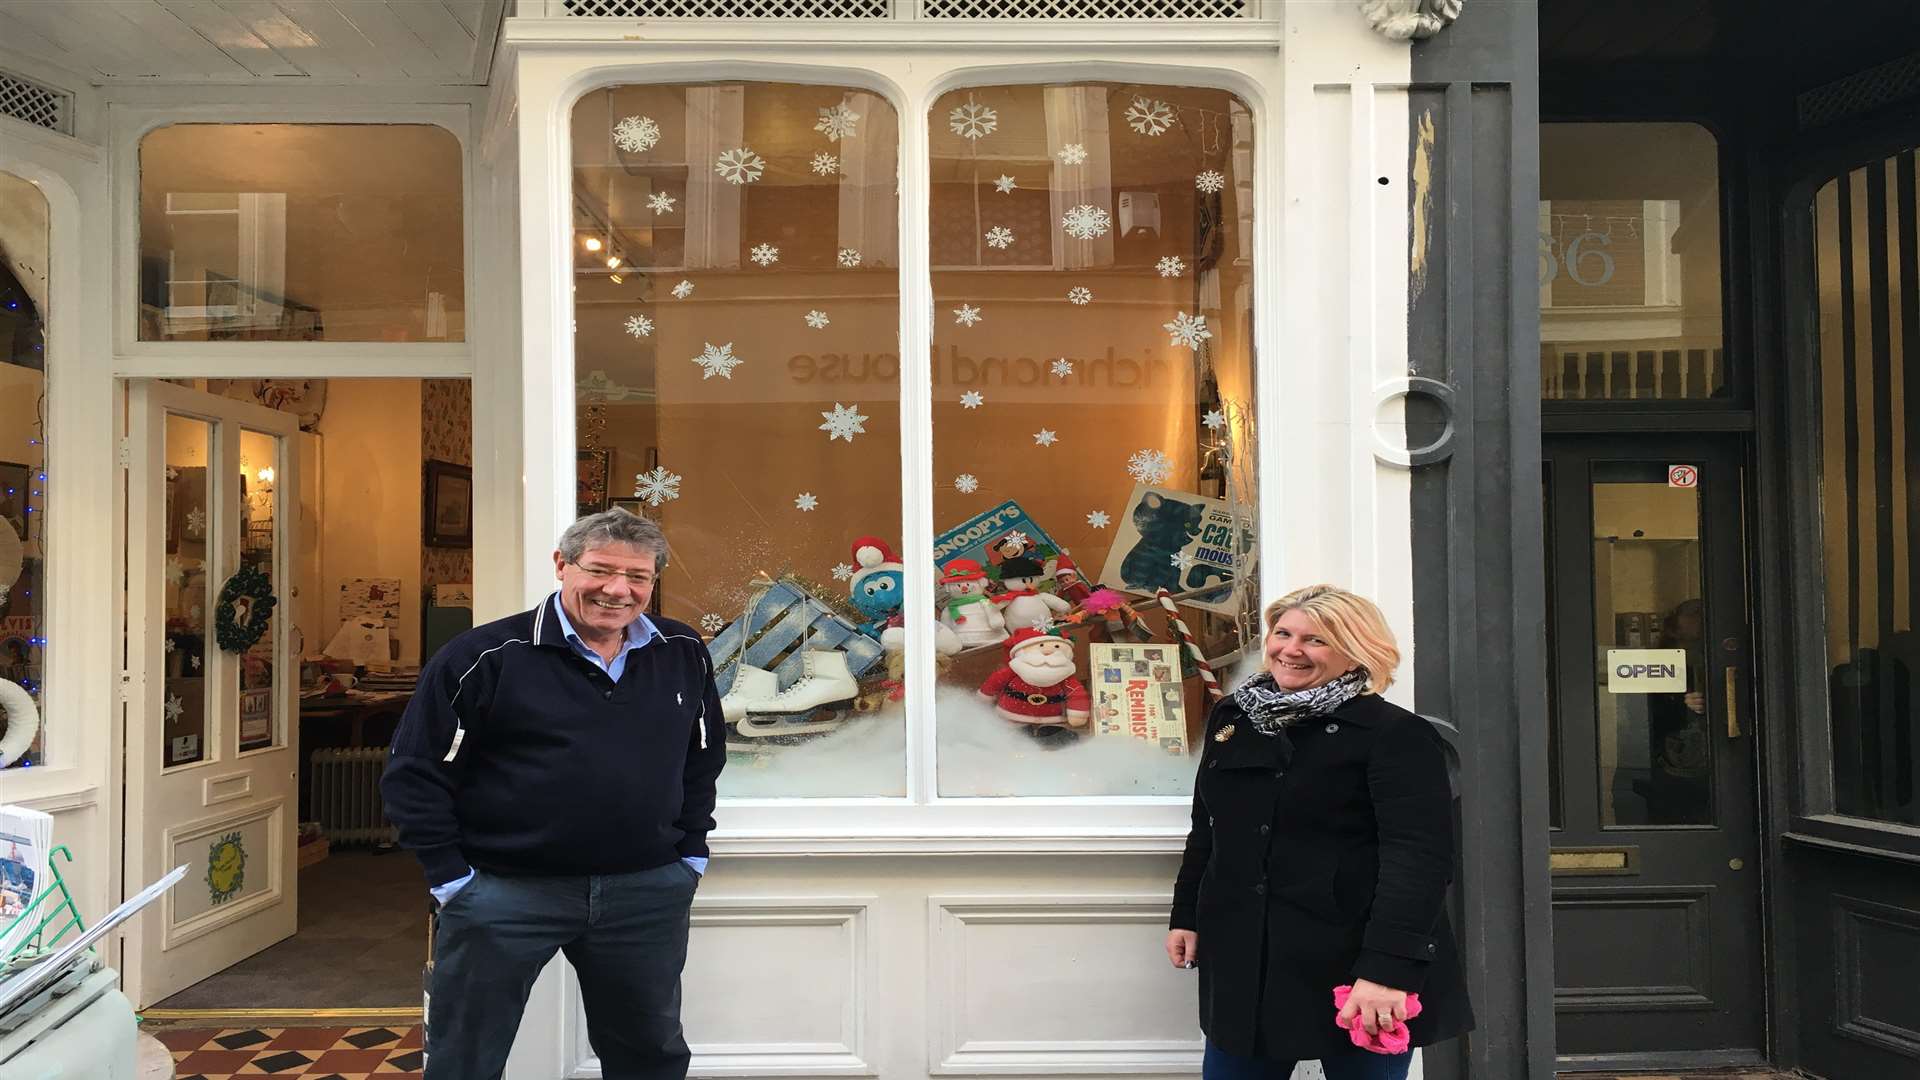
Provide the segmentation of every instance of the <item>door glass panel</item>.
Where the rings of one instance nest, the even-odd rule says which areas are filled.
[[[209,466],[214,449],[212,424],[194,418],[170,414],[166,415],[165,522],[163,688],[161,703],[164,717],[163,766],[178,766],[207,759],[210,732],[207,687],[209,613],[212,607],[210,571],[211,540],[215,535],[213,488]]]
[[[43,680],[46,648],[47,518],[50,486],[46,474],[47,363],[44,349],[48,310],[49,207],[39,189],[24,179],[0,171],[0,679],[18,685],[39,707],[39,725],[17,758],[0,753],[0,769],[48,765],[44,750],[50,716]],[[0,719],[0,738],[9,735],[9,721]],[[20,737],[17,731],[4,741],[17,746]],[[10,723],[31,724],[23,715]]]
[[[1692,400],[1724,398],[1728,382],[1723,347],[1717,142],[1707,129],[1691,123],[1561,123],[1541,125],[1539,288],[1543,398],[1550,400]]]
[[[1671,485],[1664,462],[1595,462],[1592,472],[1596,725],[1599,797],[1603,827],[1709,824],[1712,819],[1712,747],[1705,689],[1703,566],[1698,488]]]
[[[1562,785],[1561,728],[1559,697],[1558,691],[1547,695],[1549,752],[1548,768],[1550,829],[1564,828]],[[1550,633],[1558,633],[1554,600],[1557,589],[1550,586],[1557,581],[1554,538],[1553,472],[1551,463],[1544,463],[1542,472],[1545,578],[1550,585],[1545,594],[1545,624]],[[1559,687],[1559,667],[1557,651],[1550,643],[1546,651],[1548,667],[1548,687]]]
[[[251,430],[240,433],[240,506],[237,524],[241,568],[258,573],[277,599],[276,566],[279,548],[278,507],[279,438]],[[263,615],[252,614],[258,603],[250,598],[237,602],[236,622],[244,626],[265,624],[264,632],[242,653],[238,674],[238,739],[241,752],[277,744],[281,728],[274,662],[282,614],[277,602]]]

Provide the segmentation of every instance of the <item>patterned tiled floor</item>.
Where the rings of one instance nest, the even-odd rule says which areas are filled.
[[[303,1077],[319,1080],[420,1080],[422,1065],[422,1029],[416,1027],[300,1027],[244,1029],[163,1029],[152,1033],[173,1055],[176,1080],[220,1080],[258,1076]]]

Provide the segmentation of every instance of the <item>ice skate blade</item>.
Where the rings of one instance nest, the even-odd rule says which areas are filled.
[[[764,738],[823,733],[836,730],[846,722],[846,713],[837,713],[826,720],[796,721],[773,718],[780,716],[803,716],[807,713],[789,714],[751,714],[736,723],[735,730],[738,735],[748,738]]]

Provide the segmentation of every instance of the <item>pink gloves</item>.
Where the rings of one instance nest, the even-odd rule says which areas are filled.
[[[1405,1023],[1397,1023],[1390,1030],[1383,1028],[1375,1035],[1368,1034],[1360,1017],[1356,1015],[1351,1021],[1343,1021],[1336,1015],[1335,1024],[1347,1030],[1354,1045],[1368,1051],[1381,1054],[1401,1054],[1409,1051],[1410,1033]],[[1336,1011],[1344,1009],[1352,990],[1351,985],[1339,985],[1332,990]],[[1418,1016],[1422,1010],[1417,993],[1409,993],[1406,998],[1405,1007],[1408,1019]]]

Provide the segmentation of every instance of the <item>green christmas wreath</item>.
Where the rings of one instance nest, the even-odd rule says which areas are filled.
[[[222,651],[237,653],[245,651],[261,638],[271,624],[273,610],[277,602],[267,575],[255,566],[246,565],[226,581],[220,592],[215,608],[216,640]]]

